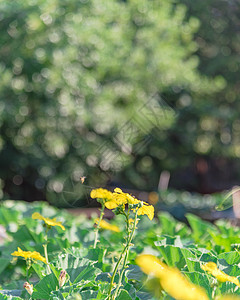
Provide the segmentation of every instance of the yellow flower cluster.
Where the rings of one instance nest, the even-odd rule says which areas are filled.
[[[43,257],[42,257],[40,253],[35,251],[31,252],[32,251],[25,251],[21,250],[18,246],[18,251],[13,252],[11,255],[14,256],[20,256],[26,259],[32,259],[39,260],[45,263],[46,263],[46,259]]]
[[[96,199],[96,198],[105,200],[106,201],[111,201],[112,199],[112,192],[108,191],[108,190],[101,188],[97,188],[99,189],[93,189],[90,194],[91,198]]]
[[[114,209],[119,205],[114,201],[113,200],[113,193],[107,190],[102,188],[97,188],[99,189],[93,189],[90,194],[91,198],[96,199],[101,199],[105,205],[108,209]]]
[[[148,203],[142,202],[144,203],[142,207],[140,209],[139,207],[138,214],[139,215],[146,215],[148,216],[150,220],[152,220],[154,216],[154,207],[151,205],[146,204]]]
[[[141,203],[142,205],[143,206],[138,209],[138,215],[146,215],[148,216],[150,220],[152,220],[154,216],[154,207],[145,202],[139,200],[135,198],[131,195],[127,193],[121,192],[123,191],[119,188],[115,188],[113,193],[105,189],[99,188],[100,189],[96,189],[92,190],[90,195],[93,199],[97,198],[103,200],[105,205],[108,209],[114,209],[118,207],[119,206],[128,204],[131,205],[135,205]]]
[[[120,230],[118,226],[114,225],[113,225],[109,223],[104,220],[101,220],[99,226],[103,229],[104,229],[116,232],[120,232]],[[99,222],[99,218],[98,218],[96,219],[95,220],[95,224],[97,224],[97,226]]]
[[[127,193],[121,192],[123,191],[119,188],[115,188],[114,190],[113,197],[113,201],[114,201],[120,205],[131,204],[138,204],[140,201],[135,198],[129,194]]]
[[[42,220],[49,226],[57,226],[61,227],[62,230],[65,230],[65,228],[62,224],[61,222],[57,222],[56,219],[57,218],[52,219],[43,217],[40,213],[36,212],[32,214],[32,219],[35,219]]]
[[[233,283],[239,287],[240,287],[240,285],[239,281],[236,277],[230,276],[225,273],[217,268],[217,265],[213,262],[209,262],[201,266],[201,267],[203,270],[208,272],[213,276],[220,282],[224,282],[228,281]]]
[[[177,300],[207,300],[209,299],[207,295],[204,290],[200,287],[192,283],[185,277],[181,273],[178,269],[169,267],[153,255],[143,255],[138,256],[136,260],[137,265],[139,265],[143,272],[149,275],[152,275],[160,280],[160,283],[162,287],[169,295]]]

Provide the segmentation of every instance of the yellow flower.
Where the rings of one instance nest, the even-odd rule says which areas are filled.
[[[96,199],[94,198],[101,199],[102,199],[106,207],[106,208],[110,209],[114,209],[118,207],[119,204],[115,201],[113,197],[113,193],[107,190],[102,188],[100,188],[92,190],[90,194],[91,198]]]
[[[100,224],[99,226],[103,229],[104,229],[116,232],[120,232],[120,230],[118,226],[114,225],[113,225],[109,223],[104,220],[101,220]],[[99,220],[99,218],[97,218],[96,220],[95,218],[95,223],[98,224]]]
[[[148,205],[148,204],[144,202],[145,203],[140,209],[139,207],[138,214],[138,215],[142,215],[146,214],[150,220],[152,220],[154,216],[154,207],[152,205]]]
[[[129,194],[127,193],[121,192],[123,191],[119,188],[115,188],[114,191],[113,196],[115,200],[115,201],[119,203],[119,205],[122,204],[137,204],[141,201],[139,200],[138,200]]]
[[[11,255],[14,256],[20,256],[26,259],[32,259],[39,260],[45,263],[46,263],[46,259],[40,255],[40,253],[35,251],[31,252],[32,251],[25,251],[21,250],[18,246],[18,251],[13,252]]]
[[[114,191],[113,196],[113,200],[117,203],[119,204],[117,205],[124,205],[128,203],[128,195],[131,197],[130,195],[125,193],[123,192],[122,191],[120,188],[115,188]]]
[[[143,255],[145,254],[137,256],[136,262],[140,267],[144,273],[152,275],[159,279],[162,287],[168,294],[177,300],[207,300],[209,299],[206,294],[204,290],[200,287],[192,283],[185,277],[181,273],[178,269],[169,267],[153,255]]]
[[[107,201],[111,201],[112,199],[112,192],[108,191],[108,190],[101,188],[97,188],[99,189],[93,189],[90,194],[91,198],[95,199],[96,198],[103,199]]]
[[[114,209],[118,207],[119,206],[117,202],[113,201],[109,201],[105,202],[105,204],[106,208],[110,209]]]
[[[40,213],[35,212],[35,213],[32,214],[32,219],[34,219],[43,220],[47,225],[52,226],[57,226],[61,227],[62,230],[65,230],[65,228],[62,224],[61,222],[57,222],[56,219],[57,218],[52,219],[43,217]]]
[[[130,195],[130,194],[122,192],[123,191],[119,188],[115,188],[113,195],[113,199],[116,200],[114,201],[120,205],[123,204],[137,204],[142,202],[143,204],[143,205],[138,211],[138,215],[142,215],[146,214],[149,218],[151,220],[153,219],[154,215],[154,207],[145,202],[139,200]],[[134,210],[135,212],[135,209]]]
[[[212,276],[216,277],[218,281],[223,282],[224,282],[228,281],[233,283],[239,287],[240,287],[240,285],[239,281],[236,277],[230,276],[225,273],[217,268],[217,265],[213,262],[209,262],[204,265],[201,266],[201,268],[205,271],[209,272]]]

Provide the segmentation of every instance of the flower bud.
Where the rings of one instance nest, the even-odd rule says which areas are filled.
[[[23,286],[23,289],[24,287],[31,296],[33,292],[33,285],[32,285],[27,282],[25,282]]]
[[[60,289],[65,283],[66,279],[66,274],[67,274],[65,270],[61,270],[59,277],[59,285]]]

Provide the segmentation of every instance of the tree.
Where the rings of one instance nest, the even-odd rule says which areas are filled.
[[[161,160],[161,165],[173,169],[177,166],[171,164],[182,145],[176,149],[169,148],[168,135],[174,128],[179,105],[186,109],[187,104],[200,96],[207,97],[221,88],[224,83],[220,78],[210,80],[197,72],[198,59],[196,55],[197,45],[192,38],[199,25],[198,19],[186,17],[186,10],[184,6],[167,1],[130,0],[125,2],[114,0],[93,1],[66,0],[47,2],[40,0],[27,0],[19,2],[0,2],[1,11],[0,62],[2,78],[0,83],[1,115],[1,176],[5,185],[5,190],[12,197],[24,198],[39,197],[47,193],[48,200],[56,198],[60,203],[64,191],[71,191],[73,185],[81,195],[80,177],[84,175],[88,176],[88,185],[105,184],[110,173],[127,169],[127,181],[139,187],[145,181],[136,175],[134,164],[141,162],[147,171],[154,170],[153,159]],[[33,196],[33,191],[28,195],[21,188],[24,184],[43,193],[38,196]],[[165,165],[164,151],[168,153]],[[155,140],[150,143],[151,136]]]

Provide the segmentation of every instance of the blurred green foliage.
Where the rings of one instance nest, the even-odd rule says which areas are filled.
[[[200,22],[205,10],[210,18],[211,13],[202,2],[198,4],[187,2],[135,0],[128,1],[112,0],[70,0],[56,0],[49,2],[41,0],[23,0],[18,2],[0,1],[0,68],[1,72],[0,91],[0,156],[0,175],[5,192],[12,198],[38,199],[46,196],[48,200],[62,205],[72,199],[62,197],[65,190],[75,198],[83,192],[80,176],[87,176],[87,185],[103,185],[114,178],[139,188],[151,189],[157,185],[161,169],[175,170],[189,163],[194,156],[217,152],[223,144],[229,146],[231,133],[225,122],[229,111],[228,104],[236,101],[237,85],[235,90],[227,84],[231,77],[226,77],[227,70],[220,72],[216,67],[213,73],[210,64],[216,60],[210,61],[198,37],[199,32],[206,34],[206,38],[212,39],[209,26]],[[237,143],[228,154],[238,155]],[[223,96],[218,104],[219,95],[228,95],[228,103]],[[192,7],[193,17],[183,2]],[[224,48],[221,53],[225,57],[230,50]],[[234,126],[236,132],[240,128],[238,119]],[[208,64],[208,72],[203,67],[206,60]],[[225,20],[221,26],[231,26]],[[215,36],[215,42],[222,42]],[[236,109],[231,114],[236,117]]]

